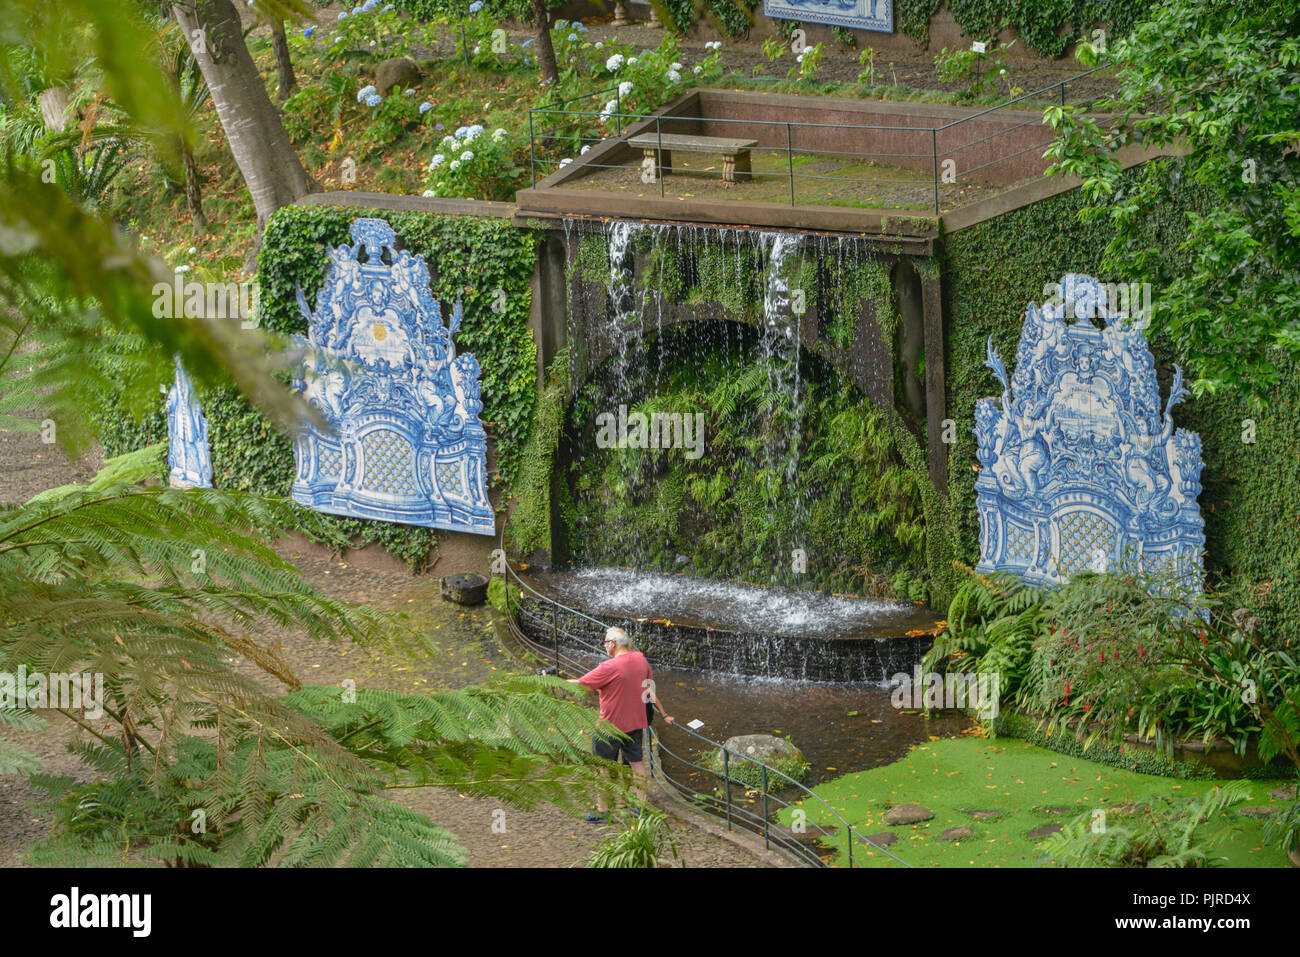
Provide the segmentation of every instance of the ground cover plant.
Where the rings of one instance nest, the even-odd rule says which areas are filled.
[[[1204,800],[1224,783],[1211,780],[1177,780],[1116,769],[1084,758],[1072,757],[1014,740],[992,741],[969,737],[918,744],[900,762],[840,777],[812,789],[864,836],[887,832],[899,837],[888,849],[913,866],[980,867],[1051,866],[1053,850],[1062,856],[1060,863],[1079,864],[1088,861],[1067,854],[1059,845],[1079,835],[1077,825],[1067,837],[1048,845],[1051,834],[1082,819],[1086,834],[1100,836],[1106,832],[1085,829],[1101,822],[1117,838],[1112,828],[1132,828],[1132,816],[1171,798],[1179,804]],[[1285,866],[1285,854],[1265,838],[1262,821],[1236,812],[1237,806],[1284,808],[1283,801],[1267,796],[1278,781],[1247,781],[1234,784],[1245,800],[1217,813],[1195,833],[1193,844],[1228,866],[1257,867]],[[902,803],[918,803],[935,814],[922,824],[891,827],[882,821],[888,808]],[[780,812],[781,823],[791,825],[795,809],[807,814],[807,822],[843,831],[843,825],[816,803],[807,801]],[[855,866],[899,866],[887,856],[860,843],[855,849]],[[941,833],[956,827],[971,827],[972,835],[956,840],[939,840]],[[1188,822],[1172,811],[1159,828],[1171,833]],[[840,854],[832,862],[844,867],[848,856]]]

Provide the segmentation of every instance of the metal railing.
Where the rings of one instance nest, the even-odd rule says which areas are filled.
[[[568,163],[554,155],[558,143],[575,153],[609,140],[593,133],[596,127],[612,123],[615,140],[623,141],[624,134],[634,123],[642,123],[647,134],[651,120],[657,141],[652,159],[648,155],[642,163],[605,163],[582,159],[583,170],[640,171],[643,185],[657,184],[660,198],[666,198],[664,153],[663,136],[677,126],[707,122],[711,128],[745,127],[772,131],[750,153],[783,156],[784,163],[748,174],[751,179],[785,177],[789,182],[788,199],[790,206],[798,205],[796,182],[823,181],[845,187],[862,184],[895,190],[889,207],[904,210],[933,208],[934,215],[941,215],[944,186],[954,195],[978,173],[1049,145],[1056,134],[1024,147],[1017,139],[1010,148],[975,166],[959,170],[959,154],[1000,137],[1009,137],[1025,127],[1042,125],[1040,119],[1026,120],[961,143],[949,143],[963,126],[1024,103],[1057,101],[1066,106],[1068,86],[1097,72],[1097,67],[961,118],[933,126],[894,126],[624,113],[617,85],[529,110],[530,170],[533,187],[541,179]],[[906,178],[862,177],[826,169],[821,173],[801,169],[827,159],[841,160],[841,171],[863,164],[892,166],[900,170],[910,163],[914,176]],[[822,130],[857,130],[865,143],[879,133],[880,148],[852,150],[813,147],[814,132]],[[571,104],[612,96],[613,111],[570,108]],[[691,174],[724,177],[724,172],[692,167]],[[812,205],[841,204],[834,198],[818,203],[814,196]],[[1006,184],[982,183],[993,188],[1005,188]],[[918,200],[927,194],[931,200],[924,205]],[[854,201],[851,205],[868,206],[866,201]],[[916,145],[901,150],[910,140]]]
[[[810,842],[816,841],[846,856],[849,867],[862,866],[854,860],[854,844],[858,840],[906,867],[913,866],[859,832],[829,803],[792,777],[758,760],[732,750],[686,726],[675,723],[669,726],[708,748],[717,749],[722,759],[722,773],[670,749],[653,727],[648,729],[647,766],[652,777],[675,799],[726,824],[727,830],[739,829],[763,838],[765,849],[776,849],[799,863],[820,868],[828,863]],[[544,661],[551,661],[556,670],[578,676],[590,668],[569,650],[594,660],[604,659],[604,651],[592,638],[576,635],[560,626],[558,610],[589,622],[603,634],[607,624],[541,593],[519,577],[514,568],[507,563],[506,586],[507,626],[513,639]],[[811,802],[837,823],[829,830],[805,812],[803,834],[773,824],[772,815],[783,809],[796,810],[796,806],[772,790],[793,791],[798,803]],[[720,783],[711,792],[701,791],[672,773],[663,760],[664,755],[685,769],[715,777]],[[738,779],[733,768],[734,762],[747,762],[755,767],[760,782],[756,790]],[[550,610],[549,620],[540,617],[525,606],[522,596],[524,592]],[[516,606],[520,618],[550,640],[546,643],[530,634],[516,617]],[[511,601],[512,582],[522,599]],[[759,801],[760,811],[751,805]]]

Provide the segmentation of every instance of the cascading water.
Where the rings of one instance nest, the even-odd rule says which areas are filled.
[[[661,620],[653,639],[665,659],[682,665],[729,672],[829,680],[881,680],[883,670],[901,670],[922,651],[932,618],[911,605],[825,597],[809,606],[797,628],[781,628],[772,607],[749,601],[756,587],[708,603],[709,589],[737,587],[697,578],[659,578],[647,573],[650,568],[805,585],[791,559],[813,549],[811,495],[826,495],[826,471],[805,480],[801,459],[819,424],[808,421],[810,385],[836,375],[828,365],[819,373],[808,350],[831,339],[846,347],[836,328],[860,335],[862,304],[839,293],[849,269],[876,259],[874,249],[857,238],[681,224],[564,221],[571,271],[568,284],[569,326],[577,381],[587,383],[570,421],[575,463],[591,462],[596,472],[578,473],[574,493],[581,507],[568,511],[569,538],[577,555],[590,563],[630,564],[642,571],[624,573],[654,593],[645,607],[609,610],[636,619]],[[708,388],[730,377],[752,382],[730,398],[748,403],[736,421],[722,449],[709,448],[695,473],[664,452],[621,455],[597,438],[594,422],[617,414],[619,424],[639,411],[691,414],[682,404],[720,394]],[[821,566],[856,567],[863,555],[851,562],[818,543]],[[722,538],[699,500],[729,511]],[[728,605],[744,613],[726,626],[734,640],[723,640],[720,611]],[[665,610],[677,587],[670,582],[689,583],[686,606]],[[716,554],[741,555],[749,564],[742,570],[718,565]],[[664,620],[695,622],[701,636],[684,636]],[[841,481],[859,462],[841,459],[829,482]],[[863,542],[878,532],[849,529],[841,537]],[[851,628],[831,625],[849,607]],[[822,384],[817,409],[826,410],[829,386]],[[723,542],[701,565],[706,542]],[[691,496],[693,511],[680,512],[681,496]],[[598,590],[627,591],[602,578]],[[707,405],[711,424],[726,415]],[[594,596],[573,598],[587,608]],[[683,382],[704,384],[683,392]],[[677,407],[659,396],[676,396]]]

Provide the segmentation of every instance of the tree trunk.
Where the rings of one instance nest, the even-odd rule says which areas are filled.
[[[283,127],[280,115],[270,98],[243,39],[239,16],[230,0],[195,0],[191,3],[174,3],[172,8],[205,79],[233,155],[252,198],[258,218],[257,247],[263,230],[271,214],[319,188],[303,167]]]
[[[546,7],[546,0],[531,0],[532,13],[536,29],[536,54],[544,82],[548,84],[558,84],[559,75],[549,29],[549,16]]]
[[[207,233],[208,225],[202,206],[201,179],[193,153],[188,149],[183,149],[183,160],[186,200],[188,209],[191,215],[193,225],[197,233]]]
[[[277,65],[279,85],[277,98],[281,102],[285,102],[297,85],[283,21],[277,20],[272,25],[272,45]]]

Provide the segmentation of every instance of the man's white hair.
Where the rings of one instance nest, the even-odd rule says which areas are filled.
[[[630,648],[632,644],[632,640],[624,629],[620,627],[615,626],[607,629],[605,636],[606,640],[613,640],[619,647],[626,648]]]

